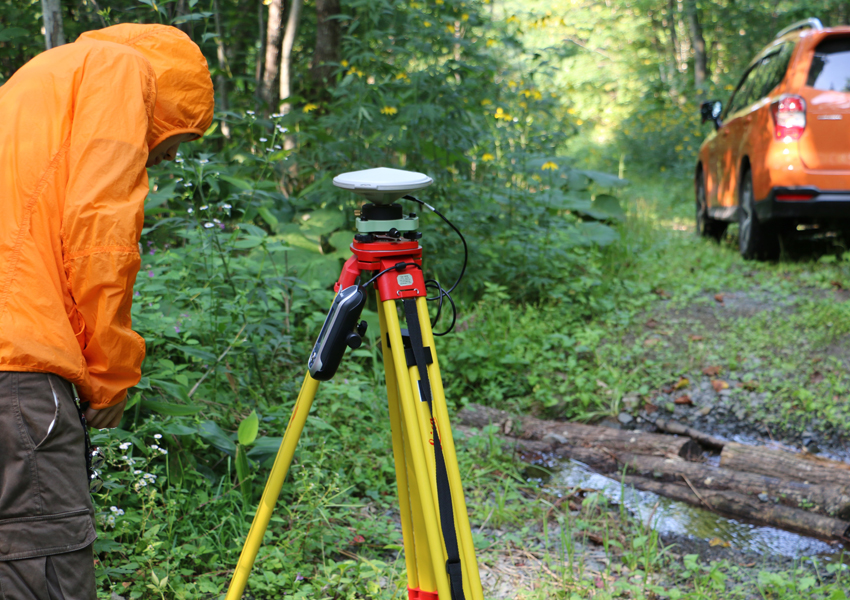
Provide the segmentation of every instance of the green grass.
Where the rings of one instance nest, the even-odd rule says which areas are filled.
[[[534,304],[512,304],[513,289],[493,281],[480,304],[462,306],[457,332],[437,341],[451,410],[473,402],[550,417],[588,420],[621,411],[629,393],[650,402],[663,386],[686,376],[696,384],[705,365],[721,366],[721,376],[754,382],[755,389],[734,388],[734,398],[747,407],[748,417],[790,431],[817,417],[823,426],[845,427],[850,383],[840,353],[830,353],[850,331],[850,309],[836,298],[834,282],[850,285],[850,269],[837,250],[769,264],[742,261],[730,239],[718,245],[695,237],[691,230],[690,191],[685,183],[670,180],[638,182],[625,192],[628,217],[618,228],[621,240],[604,250],[585,249],[582,281]],[[245,537],[279,437],[285,429],[300,381],[293,375],[263,384],[271,389],[267,398],[252,377],[238,386],[251,394],[231,405],[199,392],[197,415],[155,414],[146,403],[135,404],[127,429],[95,435],[110,461],[106,491],[99,499],[98,584],[127,598],[213,598],[223,593]],[[404,598],[406,588],[382,369],[373,343],[349,355],[335,381],[321,388],[248,585],[254,598]],[[579,500],[582,509],[574,511],[525,481],[522,465],[500,446],[493,430],[459,441],[459,460],[481,563],[493,568],[517,554],[544,565],[520,582],[516,598],[790,598],[844,599],[842,572],[829,573],[834,567],[764,570],[720,562],[708,563],[662,548],[656,534],[594,494]],[[251,483],[244,489],[237,484],[237,428],[255,409],[260,417],[257,441],[247,442]],[[281,346],[293,359],[292,374],[299,371],[297,353],[305,353],[323,314],[317,307]],[[693,317],[719,308],[714,294],[741,294],[759,310],[715,321]],[[602,540],[603,566],[590,567],[585,559],[592,537]],[[159,362],[159,373],[201,371],[201,361],[189,367]],[[219,384],[236,386],[217,370]],[[309,294],[301,303],[312,306]]]

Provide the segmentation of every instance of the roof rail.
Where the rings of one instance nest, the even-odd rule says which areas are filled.
[[[788,33],[801,29],[810,28],[819,31],[824,29],[820,20],[816,18],[809,18],[797,22],[783,29],[775,35],[775,39],[781,38]]]

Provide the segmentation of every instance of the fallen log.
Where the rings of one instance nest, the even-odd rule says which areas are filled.
[[[717,450],[722,450],[727,441],[705,433],[682,424],[676,421],[659,418],[653,422],[657,428],[667,433],[687,436],[698,442],[705,447]]]
[[[729,442],[724,447],[721,453],[720,466],[729,469],[785,478],[803,482],[836,486],[850,493],[850,465],[837,461],[828,460],[808,454],[800,454],[758,446],[752,446]]]
[[[679,456],[684,458],[701,455],[701,449],[698,443],[686,437],[679,437],[635,431],[627,431],[567,422],[557,422],[540,420],[532,417],[513,416],[504,411],[478,405],[470,404],[459,412],[458,418],[463,425],[482,428],[491,424],[497,425],[501,433],[524,439],[538,440],[550,443],[554,447],[570,445],[598,448],[604,448],[610,451],[659,456]]]
[[[824,539],[848,541],[848,530],[850,523],[836,518],[815,514],[799,509],[767,502],[762,502],[755,498],[735,492],[700,489],[672,483],[659,482],[649,478],[633,476],[625,476],[625,483],[641,490],[650,491],[669,498],[685,502],[736,518],[741,518],[771,526],[794,531],[806,535]]]
[[[619,465],[639,474],[661,475],[680,480],[684,476],[694,485],[699,488],[724,491],[732,491],[757,497],[763,493],[785,505],[831,516],[845,520],[850,520],[850,498],[841,487],[829,485],[815,485],[752,473],[719,468],[703,463],[688,462],[677,458],[663,458],[622,453],[617,456]]]

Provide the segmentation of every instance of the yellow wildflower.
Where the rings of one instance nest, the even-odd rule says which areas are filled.
[[[486,47],[491,47],[496,45],[496,40],[492,39],[488,39],[486,42]]]
[[[467,13],[463,13],[461,16],[461,20],[464,21],[468,21],[469,19],[469,14]]]
[[[436,0],[436,4],[439,5],[440,5],[444,4],[444,0]]]
[[[509,24],[514,22],[519,23],[519,19],[514,15],[512,15],[507,19],[506,23]]]
[[[302,109],[303,113],[308,113],[319,108],[318,104],[308,103]]]
[[[383,114],[388,115],[394,115],[398,113],[398,109],[394,107],[390,106],[385,106],[379,111]]]
[[[526,102],[522,101],[518,104],[524,109],[527,109],[528,106]]]
[[[568,114],[572,115],[576,114],[577,110],[576,109],[571,107],[567,110]]]
[[[431,22],[426,20],[426,21],[423,22],[423,26],[427,28],[430,28],[432,24],[431,23]]]
[[[344,68],[349,66],[349,62],[346,60],[342,60],[340,63],[341,66],[344,67]]]
[[[541,170],[558,170],[558,167],[559,168],[557,164],[551,161],[548,161],[542,165]]]
[[[490,153],[486,153],[482,155],[481,160],[483,162],[489,162],[494,160],[494,155]]]
[[[576,125],[581,125],[583,124],[583,120],[582,119],[578,119],[575,121]]]
[[[491,105],[492,103],[493,102],[489,99],[486,98],[482,100],[480,104],[483,106]]]
[[[454,27],[452,24],[448,24],[445,26],[445,30],[449,33],[453,33],[454,31]]]
[[[509,114],[504,112],[502,108],[501,107],[496,110],[494,117],[497,119],[508,121],[512,120],[511,114],[510,116]]]

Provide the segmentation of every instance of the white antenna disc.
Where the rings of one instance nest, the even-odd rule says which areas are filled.
[[[333,184],[340,188],[350,190],[376,204],[389,204],[407,194],[424,188],[433,183],[433,179],[425,174],[415,172],[383,167],[340,174],[333,179]]]

